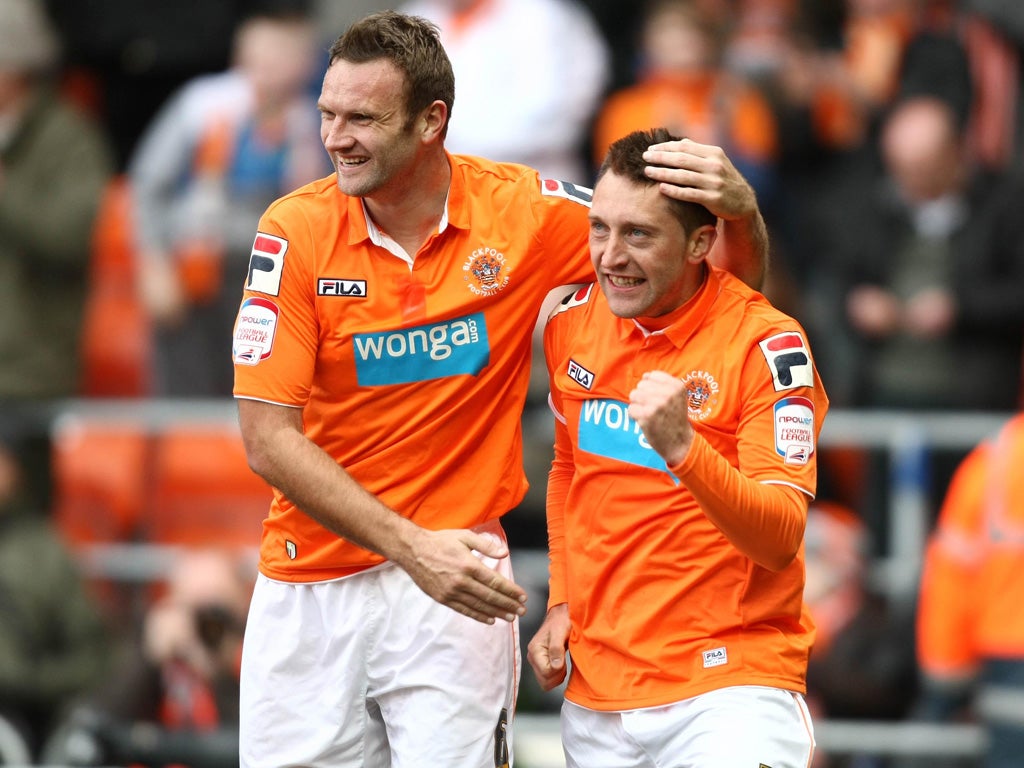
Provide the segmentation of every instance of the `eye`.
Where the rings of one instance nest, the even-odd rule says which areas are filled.
[[[590,230],[592,235],[597,235],[606,233],[607,229],[606,225],[602,222],[595,220],[590,220]]]

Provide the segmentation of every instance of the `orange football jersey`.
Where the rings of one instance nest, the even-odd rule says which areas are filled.
[[[365,487],[393,509],[429,529],[471,527],[504,514],[522,499],[527,485],[522,467],[520,423],[528,384],[533,328],[544,298],[555,286],[592,279],[587,246],[589,189],[543,178],[527,167],[451,155],[452,176],[445,219],[411,261],[368,220],[361,200],[343,195],[332,176],[303,187],[273,204],[261,219],[234,333],[235,396],[303,408],[305,433]],[[277,493],[263,527],[260,570],[272,579],[318,582],[377,565],[383,559],[327,531]]]
[[[628,413],[629,394],[643,373],[657,368],[679,377],[687,388],[689,418],[698,437],[681,467],[702,460],[701,473],[740,471],[758,494],[769,484],[783,484],[812,498],[816,488],[816,443],[828,404],[801,326],[728,273],[710,267],[708,279],[674,322],[662,331],[648,332],[631,319],[615,318],[596,284],[577,292],[553,312],[545,331],[545,344],[560,446],[547,499],[551,545],[551,605],[567,601],[572,622],[569,649],[573,667],[565,696],[575,703],[602,711],[661,705],[729,685],[765,685],[803,692],[813,627],[802,600],[804,577],[803,552],[778,573],[761,566],[740,551],[708,518],[686,486],[651,446]],[[799,545],[807,507],[795,509],[788,537]],[[758,520],[770,533],[776,523]]]

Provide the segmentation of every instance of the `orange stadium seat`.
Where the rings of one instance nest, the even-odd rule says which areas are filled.
[[[54,518],[59,532],[83,566],[86,586],[114,632],[126,631],[133,626],[139,601],[138,578],[117,573],[121,564],[110,561],[112,554],[102,552],[105,546],[133,546],[137,539],[138,526],[149,504],[149,471],[153,439],[144,425],[118,422],[112,424],[93,418],[71,416],[56,423],[51,437],[55,493]]]
[[[95,543],[126,542],[133,538],[148,495],[146,475],[149,438],[143,427],[123,424],[110,425],[78,419],[55,426],[53,438],[53,463],[55,494],[55,520],[59,530],[72,548]]]
[[[143,528],[143,537],[149,543],[179,545],[256,547],[259,543],[262,521],[267,513],[272,494],[270,487],[248,467],[243,445],[237,430],[201,424],[165,428],[155,449],[150,504]]]
[[[80,388],[82,395],[88,397],[131,397],[147,395],[150,390],[150,331],[146,314],[139,300],[136,285],[132,238],[131,207],[127,180],[119,175],[110,184],[103,199],[94,229],[87,295],[81,342],[83,373]]]

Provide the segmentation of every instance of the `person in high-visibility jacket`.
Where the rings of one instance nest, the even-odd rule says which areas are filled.
[[[917,653],[924,680],[924,694],[918,708],[920,716],[934,720],[947,719],[968,703],[988,734],[985,768],[1019,766],[1024,750],[1024,471],[1024,413],[1013,417],[994,438],[983,441],[965,457],[953,476],[926,552],[918,610]]]

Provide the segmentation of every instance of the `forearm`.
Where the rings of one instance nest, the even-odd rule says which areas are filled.
[[[253,400],[238,399],[239,417],[250,467],[312,519],[331,532],[359,546],[381,555],[401,567],[428,596],[475,620],[491,624],[497,617],[510,622],[525,611],[526,593],[486,562],[484,558],[504,559],[509,551],[502,537],[463,529],[427,530],[400,515],[359,484],[341,465],[304,435],[302,428],[302,410]]]
[[[554,458],[548,478],[546,498],[549,557],[549,607],[562,603],[567,602],[567,583],[565,567],[565,546],[564,509],[573,473],[573,462],[569,437],[565,426],[560,422],[556,422],[556,434]]]
[[[324,451],[301,432],[301,409],[273,410],[274,418],[257,424],[254,418],[246,428],[246,417],[242,419],[247,452],[252,469],[306,514],[340,537],[401,564],[410,556],[409,539],[418,527],[388,507],[359,483]],[[240,412],[279,407],[239,400]]]
[[[763,483],[745,476],[722,456],[699,434],[694,434],[692,443],[681,463],[670,468],[692,494],[708,518],[736,548],[760,566],[773,570],[780,570],[786,567],[796,555],[803,537],[809,500],[806,494],[790,486]]]
[[[766,224],[760,212],[755,209],[750,215],[737,219],[720,219],[719,239],[712,253],[712,260],[715,265],[730,271],[756,290],[762,290],[770,264],[770,242]]]

